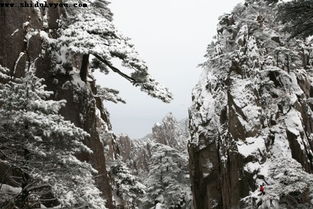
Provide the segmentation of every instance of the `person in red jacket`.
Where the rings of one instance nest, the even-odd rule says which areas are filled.
[[[265,195],[265,191],[264,182],[260,187],[260,191],[262,195]]]

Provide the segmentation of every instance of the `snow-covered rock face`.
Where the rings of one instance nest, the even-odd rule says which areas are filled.
[[[204,71],[199,82],[193,91],[193,104],[190,110],[191,143],[189,147],[191,180],[193,187],[194,205],[196,209],[241,209],[254,207],[259,208],[312,208],[313,189],[312,185],[313,157],[312,153],[313,145],[313,128],[312,99],[313,95],[312,40],[292,39],[288,41],[289,34],[282,32],[282,24],[275,21],[277,5],[270,1],[248,1],[243,5],[238,5],[231,14],[224,15],[220,19],[215,40],[208,48],[207,62],[203,64]],[[259,196],[259,186],[264,183],[266,192],[264,196]]]
[[[166,116],[165,116],[161,123],[157,123],[153,126],[152,131],[152,135],[151,137],[155,142],[170,146],[171,147],[183,152],[186,152],[187,142],[188,137],[189,139],[189,133],[187,129],[187,121],[185,120],[178,122],[172,114],[173,113],[170,113]]]

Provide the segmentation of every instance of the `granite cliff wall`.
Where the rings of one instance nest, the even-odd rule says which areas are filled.
[[[193,91],[193,104],[190,110],[190,119],[191,141],[189,145],[190,170],[195,209],[228,209],[261,208],[312,208],[312,152],[313,148],[312,127],[313,122],[312,113],[312,92],[313,86],[311,52],[312,40],[288,39],[289,34],[283,32],[281,23],[274,21],[277,10],[277,4],[266,1],[255,1],[251,0],[237,6],[232,13],[220,17],[216,37],[213,43],[208,46],[207,62],[203,64],[204,72],[198,84]],[[260,184],[265,184],[266,194],[259,196],[259,189]]]

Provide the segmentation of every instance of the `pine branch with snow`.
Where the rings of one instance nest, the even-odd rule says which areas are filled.
[[[46,86],[43,84],[43,80],[35,76],[33,72],[26,72],[25,77],[13,79],[7,83],[0,86],[0,122],[1,152],[5,154],[5,159],[15,165],[23,168],[31,174],[32,178],[36,179],[51,186],[53,191],[63,206],[69,207],[85,205],[95,209],[101,208],[105,209],[105,202],[100,196],[100,192],[96,187],[91,173],[96,172],[88,163],[79,161],[75,156],[82,151],[91,152],[90,148],[83,144],[83,140],[90,135],[85,131],[66,120],[59,114],[59,110],[64,106],[65,100],[58,101],[48,100],[52,93],[45,90]]]
[[[111,20],[107,16],[108,11],[100,7],[91,9],[87,8],[74,10],[68,10],[69,16],[61,22],[61,30],[59,30],[60,37],[56,39],[45,38],[53,52],[55,56],[56,64],[56,70],[64,71],[64,67],[68,61],[74,59],[73,57],[80,55],[93,55],[94,59],[98,59],[98,61],[93,61],[93,69],[98,68],[106,73],[110,70],[111,71],[118,74],[149,95],[160,99],[165,102],[170,102],[172,99],[172,94],[149,75],[147,65],[139,56],[129,38],[126,37],[117,31]],[[117,59],[123,67],[120,70],[115,64]],[[100,60],[102,64],[98,64]]]

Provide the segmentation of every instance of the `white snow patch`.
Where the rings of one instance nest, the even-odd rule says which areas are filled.
[[[83,81],[82,81],[80,76],[78,72],[77,73],[75,72],[70,72],[73,74],[71,75],[73,80],[72,81],[73,85],[78,86],[76,87],[81,87],[81,88],[85,87],[86,83]]]
[[[157,203],[155,209],[164,209],[162,204],[161,203]]]
[[[294,109],[293,109],[289,111],[289,112],[286,116],[285,123],[287,127],[288,130],[297,136],[301,135],[300,134],[303,130],[301,119],[301,115]]]
[[[20,187],[15,187],[5,184],[0,184],[0,194],[19,194],[22,190],[22,188]]]
[[[261,167],[260,163],[258,162],[250,162],[245,165],[244,170],[250,173],[252,173],[256,171],[259,171]]]
[[[13,72],[15,73],[16,72],[16,68],[20,60],[24,55],[25,53],[24,52],[20,52],[19,56],[16,61],[14,67]]]
[[[292,83],[291,84],[291,89],[293,89],[294,93],[298,95],[302,95],[303,93],[303,92],[299,85],[298,84],[297,77],[295,73],[293,72],[289,74]],[[292,105],[294,103],[293,101]],[[297,97],[296,100],[297,102]]]
[[[19,30],[20,29],[17,29],[9,36],[13,37]]]
[[[255,137],[248,137],[245,142],[237,142],[237,145],[239,153],[246,157],[247,157],[250,155],[256,154],[260,151],[258,150],[263,150],[265,149],[265,145],[264,140],[262,137],[253,138]]]
[[[27,22],[23,23],[23,28],[27,27],[30,23],[29,21],[25,21]]]

